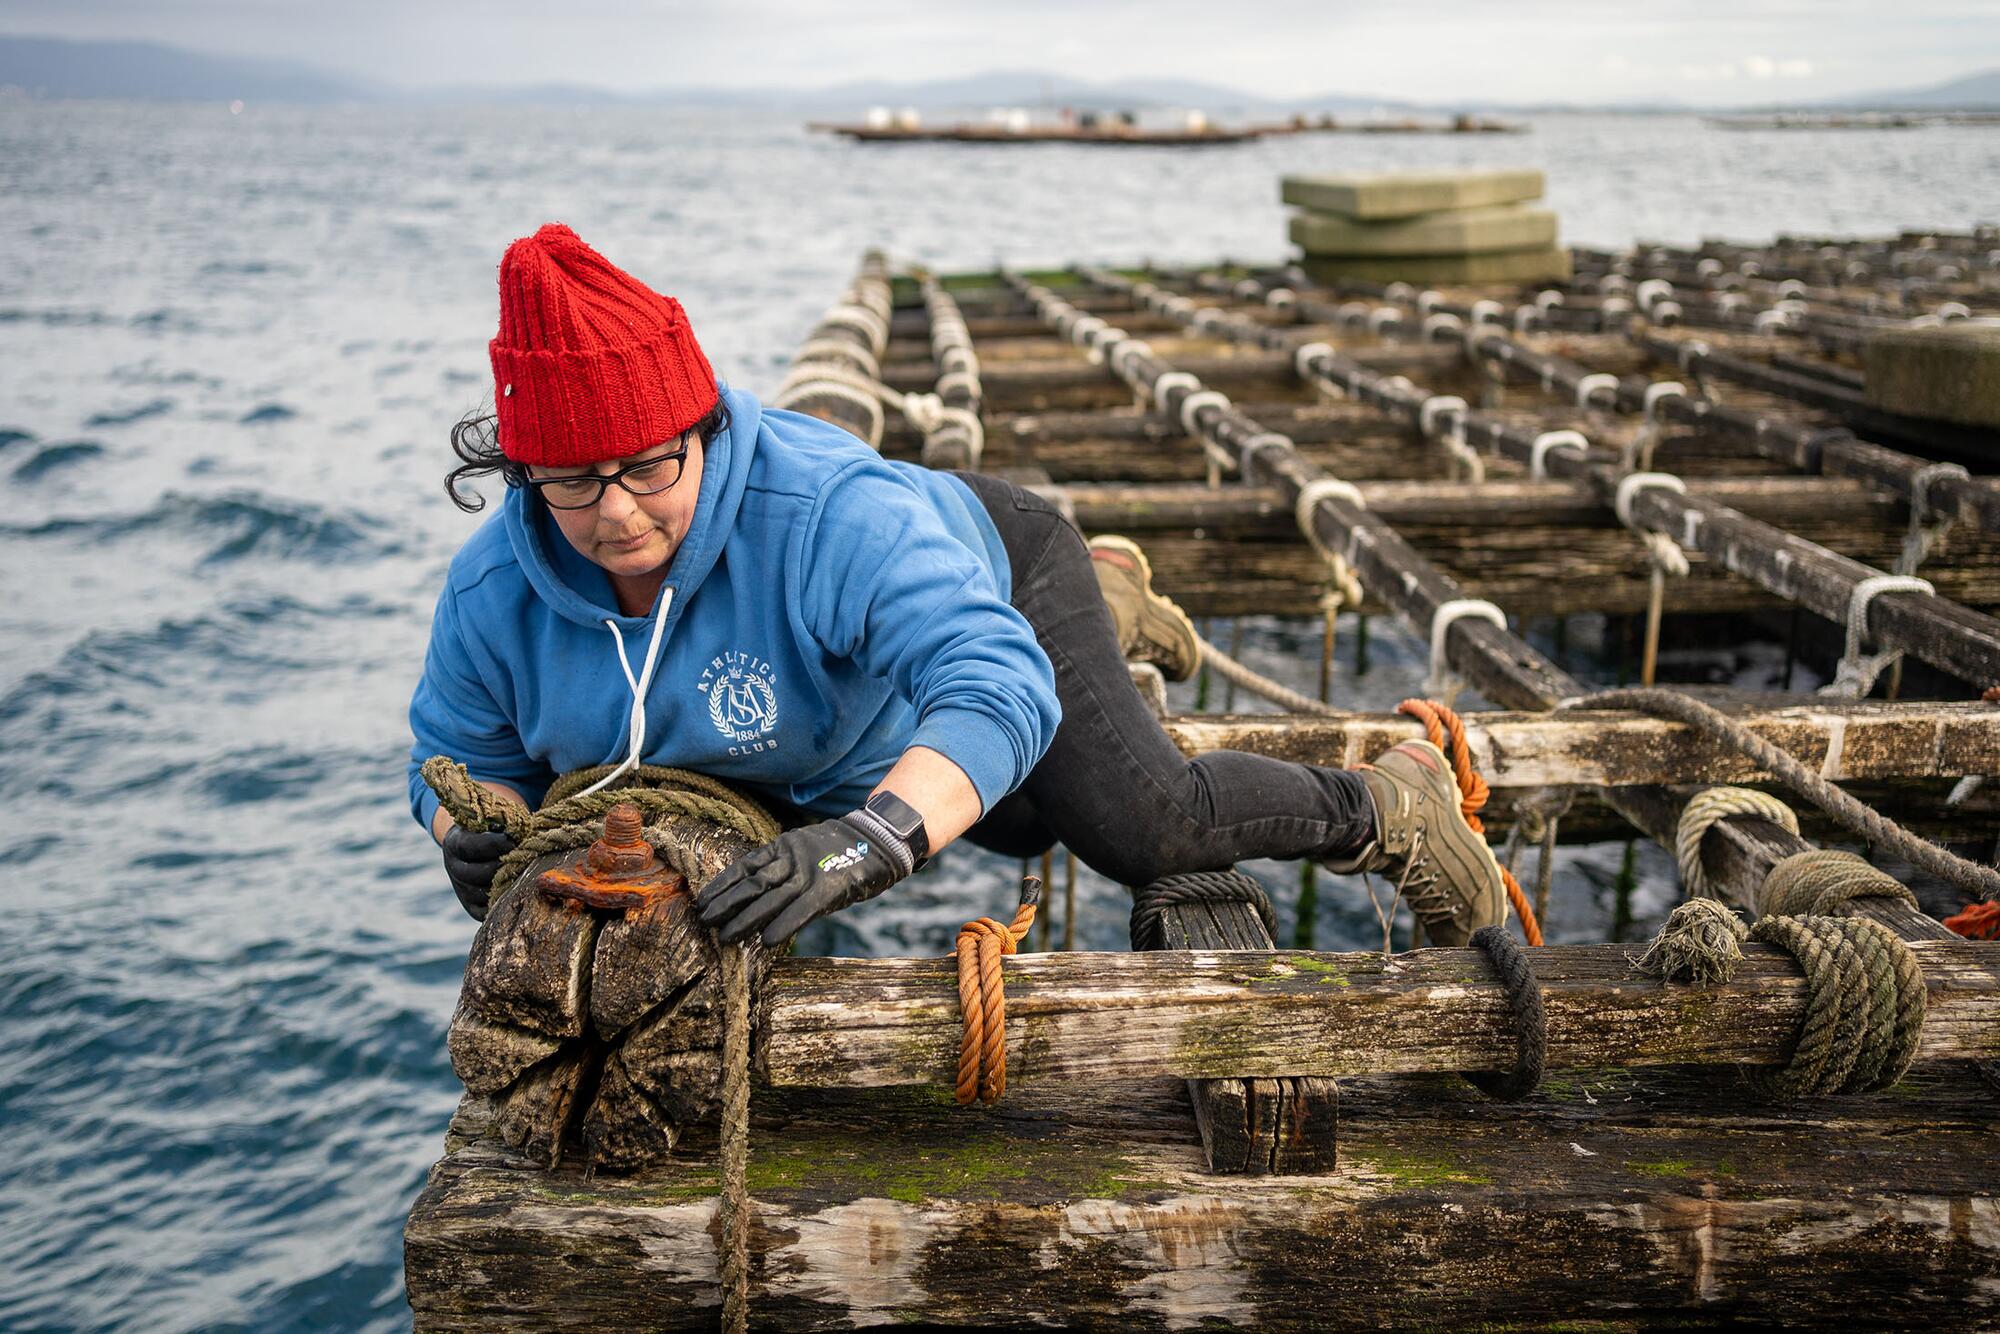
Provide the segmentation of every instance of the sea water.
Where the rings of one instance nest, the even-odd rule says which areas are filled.
[[[1078,261],[1273,259],[1285,252],[1276,178],[1285,171],[1541,165],[1571,243],[1949,228],[2000,218],[2000,129],[1740,134],[1684,117],[1543,117],[1528,136],[1306,136],[1202,150],[853,145],[807,134],[789,117],[639,109],[163,106],[0,102],[0,977],[0,1328],[392,1329],[406,1325],[399,1231],[459,1092],[442,1046],[472,925],[453,901],[435,848],[405,808],[406,708],[445,564],[477,522],[445,502],[448,426],[492,399],[484,344],[496,327],[495,266],[508,241],[559,218],[632,273],[680,297],[720,374],[765,393],[870,244],[941,270]],[[954,847],[939,868],[807,935],[825,953],[943,953],[960,921],[1011,908],[1019,864]],[[1564,850],[1555,875],[1555,939],[1604,939],[1623,847]],[[1370,674],[1355,678],[1348,617],[1335,702],[1380,711],[1419,686],[1424,647],[1385,621],[1372,625]],[[1240,653],[1260,670],[1310,692],[1318,674],[1315,624],[1246,620]],[[1327,879],[1313,929],[1321,948],[1379,944],[1375,915],[1353,884]],[[1085,872],[1078,885],[1077,946],[1122,949],[1128,901],[1119,889]],[[1635,930],[1651,929],[1674,893],[1667,859],[1639,848]],[[1753,645],[1702,666],[1717,678],[1772,685],[1783,650]],[[1292,938],[1296,871],[1257,865]],[[1587,679],[1609,679],[1580,617],[1569,665]]]

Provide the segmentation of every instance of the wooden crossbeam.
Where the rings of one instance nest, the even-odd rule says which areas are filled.
[[[1482,712],[1465,714],[1468,739],[1480,774],[1495,788],[1566,786],[1626,787],[1683,783],[1744,783],[1769,778],[1743,757],[1681,724],[1629,713],[1575,710],[1558,713]],[[1834,781],[1948,778],[2000,772],[2000,709],[1984,703],[1866,703],[1819,701],[1738,715],[1752,731]],[[1229,748],[1341,769],[1370,760],[1398,742],[1423,734],[1419,724],[1400,714],[1355,714],[1336,718],[1283,714],[1230,717],[1199,715],[1169,717],[1165,725],[1170,736],[1188,755]]]

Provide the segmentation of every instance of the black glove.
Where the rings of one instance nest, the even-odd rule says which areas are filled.
[[[455,825],[444,834],[442,849],[447,874],[460,903],[472,918],[483,921],[488,911],[489,891],[502,857],[516,846],[514,839],[503,831],[470,831]]]
[[[771,842],[745,853],[704,887],[697,901],[702,921],[726,944],[740,941],[761,928],[764,945],[777,947],[816,919],[882,893],[916,869],[914,850],[881,819],[864,810],[784,833]]]

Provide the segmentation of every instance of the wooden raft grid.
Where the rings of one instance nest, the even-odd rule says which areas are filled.
[[[1922,1070],[1887,1095],[1769,1105],[1718,1065],[1782,1060],[1799,1007],[1796,968],[1754,957],[1748,980],[1711,994],[1637,981],[1614,946],[1555,946],[1540,953],[1551,1016],[1551,1079],[1529,1103],[1495,1106],[1441,1070],[1503,1068],[1512,1053],[1503,1005],[1476,955],[1447,949],[1391,957],[1274,951],[1253,914],[1222,904],[1172,910],[1168,939],[1195,954],[1031,956],[1009,961],[1009,1096],[996,1110],[948,1107],[956,1037],[948,967],[924,960],[780,960],[764,996],[754,1157],[754,1319],[801,1329],[884,1323],[1173,1327],[1206,1319],[1257,1327],[1752,1319],[1989,1322],[2000,1299],[1995,1093],[1964,1062],[2000,1054],[2000,963],[1912,908],[1884,903],[1868,912],[1919,948],[1933,992]],[[1027,301],[1028,275],[898,283],[880,381],[919,392],[939,384],[938,293],[960,312],[978,358],[984,469],[1042,489],[1085,529],[1137,535],[1163,588],[1197,615],[1310,615],[1325,576],[1291,513],[1300,487],[1324,475],[1359,482],[1368,508],[1323,498],[1310,517],[1321,545],[1356,552],[1372,612],[1395,611],[1422,637],[1442,601],[1485,595],[1517,615],[1643,609],[1645,552],[1607,503],[1652,378],[1704,378],[1720,410],[1662,398],[1653,467],[1690,478],[1686,496],[1642,491],[1634,514],[1687,540],[1694,572],[1667,589],[1669,611],[1840,610],[1855,579],[1894,560],[1923,456],[1993,446],[1959,429],[1888,418],[1861,405],[1849,358],[1872,321],[1960,301],[1979,314],[1997,306],[1962,238],[1579,256],[1579,279],[1524,318],[1508,303],[1473,359],[1462,335],[1493,291],[1311,288],[1296,272],[1062,273],[1033,279],[1151,344],[1130,381],[1087,359]],[[468,1096],[408,1229],[409,1288],[419,1327],[704,1327],[716,1312],[712,1156],[699,1144],[629,1180],[543,1170],[495,1132],[506,1103]],[[1508,797],[1582,784],[1613,819],[1669,843],[1690,786],[1765,777],[1683,728],[1628,714],[1546,711],[1584,688],[1508,628],[1463,619],[1444,641],[1451,669],[1509,711],[1469,715],[1473,745],[1504,822]],[[2000,710],[1973,699],[1935,701],[1729,700],[1765,738],[1937,832],[1995,834],[1991,802],[1940,803],[1950,779],[2000,771]],[[1941,596],[1877,598],[1870,636],[1931,666],[1930,694],[2000,679],[2000,494],[1987,479],[1932,478],[1929,505],[1961,520],[1921,569]],[[1238,748],[1348,766],[1416,732],[1409,719],[1267,715],[1168,718],[1183,749]],[[1467,400],[1465,440],[1489,454],[1484,484],[1451,482],[1438,428],[1366,379],[1334,402],[1300,378],[1292,347],[1324,341],[1348,366]],[[1718,891],[1749,908],[1770,865],[1810,844],[1765,821],[1735,818],[1712,827],[1701,851]],[[1204,446],[1181,426],[1182,382],[1140,409],[1132,396],[1178,370],[1232,399],[1193,415],[1219,456],[1260,430],[1284,433],[1296,449],[1257,451],[1247,478],[1207,485]],[[1544,481],[1516,461],[1540,431],[1581,428],[1598,451],[1548,451]],[[888,412],[884,454],[920,459],[925,437]],[[836,401],[818,414],[865,434],[868,413]],[[1633,299],[1679,308],[1622,332]],[[1615,377],[1578,409],[1578,378]]]

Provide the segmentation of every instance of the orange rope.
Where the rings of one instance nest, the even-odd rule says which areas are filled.
[[[2000,902],[1983,901],[1970,904],[1958,913],[1943,920],[1943,925],[1957,934],[1971,939],[1990,940],[2000,939]]]
[[[955,1093],[956,1104],[964,1106],[976,1099],[991,1104],[1004,1093],[1006,1085],[1005,1052],[1005,1002],[1000,961],[1003,956],[1014,954],[1034,919],[1037,907],[1033,901],[1021,904],[1011,924],[1003,925],[986,916],[962,925],[956,941],[959,991],[964,1027]]]
[[[1443,752],[1452,766],[1461,794],[1461,811],[1473,832],[1483,834],[1484,827],[1479,815],[1490,795],[1489,787],[1473,768],[1462,720],[1455,711],[1435,701],[1411,698],[1398,704],[1398,712],[1414,717],[1424,724],[1428,740]],[[1521,922],[1524,938],[1531,947],[1543,944],[1540,927],[1527,897],[1511,872],[1501,865],[1501,876],[1510,901]]]

